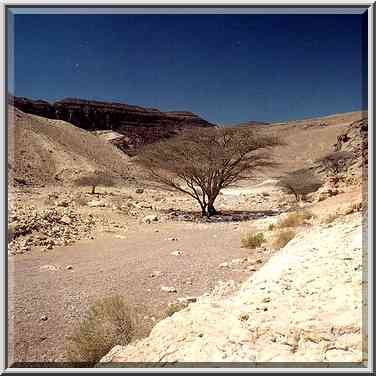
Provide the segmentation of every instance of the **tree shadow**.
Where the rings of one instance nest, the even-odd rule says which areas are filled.
[[[251,211],[247,210],[228,210],[219,212],[209,218],[204,216],[198,211],[188,211],[176,209],[176,210],[168,209],[170,210],[161,210],[161,212],[169,216],[170,219],[175,221],[188,222],[214,223],[225,222],[240,222],[259,219],[264,218],[280,215],[284,210],[255,210]]]

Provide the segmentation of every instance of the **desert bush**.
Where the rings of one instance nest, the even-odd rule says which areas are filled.
[[[280,219],[277,225],[278,228],[295,227],[299,226],[304,224],[306,220],[308,220],[314,217],[314,214],[307,210],[301,210],[299,211],[290,213],[285,217]]]
[[[116,183],[116,178],[107,173],[106,173],[102,171],[96,171],[89,175],[86,175],[76,179],[74,182],[77,186],[90,187],[92,188],[91,191],[92,194],[95,194],[95,190],[97,186],[113,187]]]
[[[116,345],[127,345],[135,335],[136,329],[135,325],[136,321],[135,315],[122,297],[118,296],[113,296],[97,300],[88,310],[84,318],[68,339],[66,346],[66,355],[70,362],[97,362],[105,355]]]
[[[257,131],[246,127],[226,128],[211,128],[188,130],[176,137],[146,146],[140,153],[136,160],[149,174],[149,179],[169,189],[176,190],[188,195],[200,205],[202,215],[211,216],[217,214],[214,203],[222,189],[227,187],[248,176],[256,168],[274,165],[268,149],[282,143],[276,137],[264,135]]]
[[[331,174],[334,175],[338,174],[342,171],[346,171],[347,168],[353,157],[353,156],[351,152],[343,151],[338,151],[330,154],[326,156],[317,162],[323,167],[323,168]]]
[[[272,248],[277,249],[283,248],[287,243],[295,237],[296,233],[294,230],[281,230],[283,231],[279,231],[274,237],[272,243]]]
[[[282,177],[279,181],[277,185],[281,188],[283,192],[294,195],[297,202],[305,199],[305,196],[318,190],[323,184],[322,179],[316,174],[312,171],[308,169],[301,169],[288,174]]]
[[[243,235],[241,239],[241,244],[243,248],[247,248],[252,249],[260,247],[266,240],[263,233],[254,233],[250,232]]]
[[[182,302],[179,302],[175,303],[170,303],[167,308],[163,315],[162,314],[162,319],[167,317],[171,317],[174,313],[178,312],[184,309],[188,306],[188,303]]]
[[[276,228],[276,224],[272,224],[274,223],[270,224],[269,223],[268,230],[268,231],[272,231]]]

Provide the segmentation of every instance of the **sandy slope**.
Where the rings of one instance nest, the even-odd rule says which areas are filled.
[[[29,184],[39,185],[44,184],[55,184],[68,183],[72,177],[98,169],[108,171],[115,174],[126,174],[129,158],[115,147],[101,138],[61,120],[53,120],[24,113],[17,109],[9,107],[8,133],[9,155],[8,159],[11,179],[15,177],[23,179]]]

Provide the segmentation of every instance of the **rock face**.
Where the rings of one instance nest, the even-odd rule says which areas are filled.
[[[282,250],[273,256],[265,266],[251,276],[236,293],[224,298],[219,288],[217,293],[199,298],[197,302],[159,322],[148,337],[124,347],[116,346],[102,360],[102,365],[106,366],[105,362],[311,362],[363,362],[367,360],[367,349],[362,346],[362,288],[362,258],[366,250],[362,248],[362,235],[361,214],[356,214],[341,219],[330,225],[321,225],[299,234]]]
[[[9,97],[9,103],[24,112],[34,114],[48,118],[63,120],[81,128],[92,131],[105,130],[110,130],[115,131],[123,136],[110,141],[121,149],[129,154],[133,153],[140,147],[146,144],[152,143],[164,138],[170,137],[185,128],[200,127],[209,127],[214,125],[194,114],[190,112],[162,112],[157,109],[150,108],[146,108],[119,103],[115,103],[85,100],[72,98],[67,98],[56,102],[52,104],[40,100],[36,101],[25,98],[15,97]]]
[[[352,161],[350,169],[354,174],[356,169],[366,169],[368,166],[368,119],[363,119],[363,120],[354,122],[348,126],[347,130],[343,134],[338,137],[337,142],[334,146],[336,152],[347,152],[352,154]]]

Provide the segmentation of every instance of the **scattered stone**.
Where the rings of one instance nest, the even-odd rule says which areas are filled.
[[[184,304],[197,302],[197,297],[192,297],[193,296],[189,297],[185,297],[179,298],[177,299],[179,303],[183,303]]]
[[[106,203],[102,200],[94,200],[90,201],[86,204],[90,207],[105,207],[106,205]]]
[[[173,237],[170,237],[166,240],[171,241],[178,241],[178,239]]]
[[[229,267],[229,263],[228,262],[224,262],[218,265],[220,266],[218,267],[223,268],[228,268]]]
[[[178,256],[182,256],[183,254],[183,252],[179,250],[172,252],[171,255]]]
[[[176,293],[177,291],[175,287],[161,286],[161,290],[165,292],[172,293]]]
[[[145,222],[143,223],[149,224],[153,222],[159,221],[158,220],[158,216],[154,214],[152,215],[151,215],[144,217],[143,221]]]
[[[61,200],[63,201],[59,201],[55,202],[55,205],[59,207],[67,207],[69,206],[69,202],[65,200]]]
[[[71,265],[67,265],[66,268],[66,270],[72,270],[73,268],[73,266]]]
[[[47,321],[48,319],[49,318],[45,315],[42,315],[40,318],[41,321]]]
[[[63,223],[68,224],[70,224],[72,221],[70,217],[66,215],[64,215],[61,219],[60,221]]]
[[[230,262],[234,264],[239,264],[247,262],[249,260],[246,258],[237,258],[239,259],[234,259]]]
[[[160,271],[153,271],[150,275],[150,277],[157,277],[162,275],[164,274]]]
[[[45,270],[50,271],[54,271],[58,270],[58,267],[54,265],[44,265],[40,267],[40,270],[43,271]]]

